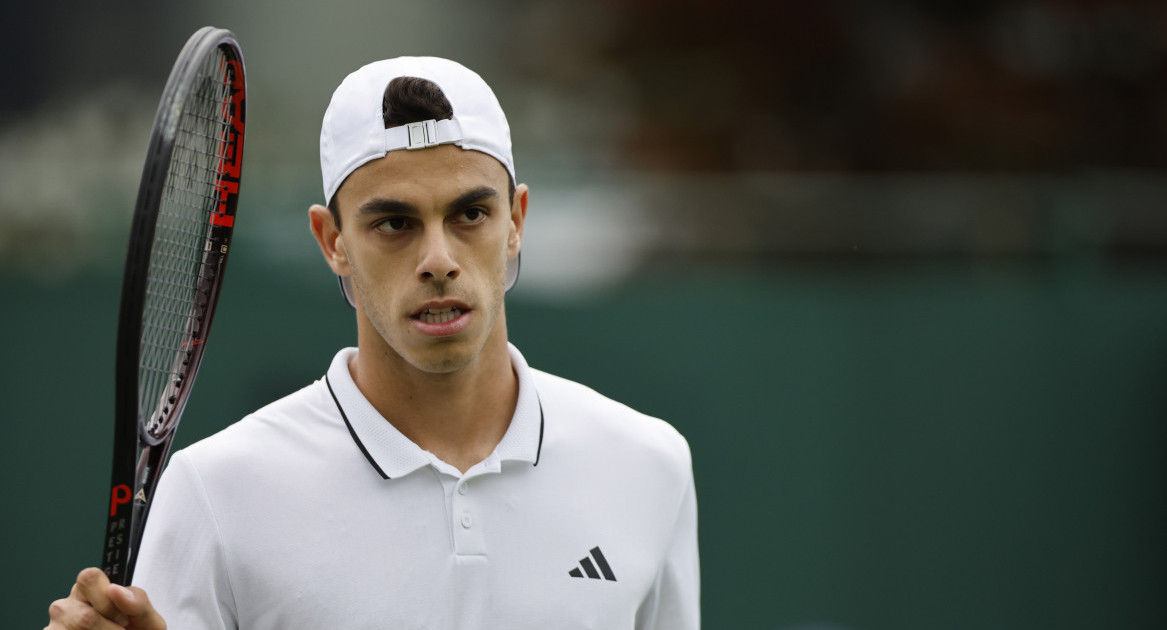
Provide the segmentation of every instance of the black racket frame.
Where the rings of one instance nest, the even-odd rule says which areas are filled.
[[[231,240],[238,197],[246,113],[246,80],[242,52],[234,35],[228,30],[207,26],[194,33],[183,47],[171,71],[155,116],[132,223],[123,279],[116,350],[115,379],[115,430],[109,511],[101,566],[113,583],[128,585],[131,581],[144,528],[157,483],[202,359],[220,291]],[[139,408],[140,347],[150,260],[161,199],[175,145],[177,124],[202,64],[217,48],[222,51],[232,69],[232,127],[229,133],[232,163],[229,174],[220,176],[215,194],[219,196],[218,211],[211,214],[197,282],[195,311],[189,319],[184,351],[176,354],[175,376],[165,416],[152,432],[146,424],[157,410]]]

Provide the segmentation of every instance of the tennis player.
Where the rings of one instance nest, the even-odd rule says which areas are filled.
[[[275,630],[332,628],[555,629],[577,628],[687,630],[699,627],[699,577],[694,483],[688,445],[673,428],[574,383],[531,368],[508,338],[503,294],[516,280],[530,192],[516,180],[507,121],[494,93],[477,74],[447,59],[410,57],[374,62],[349,75],[338,87],[324,116],[319,148],[326,204],[309,208],[309,226],[356,314],[358,347],[340,350],[323,378],[173,456],[155,497],[132,588],[113,587],[96,568],[81,572],[70,596],[50,606],[50,628],[216,629]]]

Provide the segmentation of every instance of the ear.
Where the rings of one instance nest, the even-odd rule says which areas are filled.
[[[518,255],[521,248],[521,243],[528,206],[529,187],[525,184],[518,184],[515,189],[514,199],[511,210],[511,220],[510,233],[508,237],[507,256],[513,258]]]
[[[347,276],[351,273],[343,239],[330,210],[326,207],[315,203],[308,209],[310,228],[327,262],[334,273],[340,276]]]

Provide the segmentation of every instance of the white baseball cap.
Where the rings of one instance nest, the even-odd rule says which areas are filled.
[[[497,159],[508,172],[512,183],[516,183],[509,128],[505,115],[492,90],[478,74],[454,61],[433,57],[397,57],[368,64],[348,75],[335,91],[324,115],[320,138],[320,158],[325,201],[330,202],[345,179],[361,165],[384,156],[390,151],[423,149],[443,144],[455,144],[463,149],[480,151]],[[382,109],[385,89],[389,82],[398,77],[411,77],[429,80],[439,87],[453,108],[453,119],[421,121],[386,129]],[[508,261],[506,289],[510,289],[517,279],[520,260],[516,257]],[[352,304],[351,291],[346,278],[341,278],[341,287],[347,301]]]

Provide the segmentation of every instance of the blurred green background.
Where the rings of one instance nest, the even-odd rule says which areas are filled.
[[[699,494],[705,627],[716,629],[1160,628],[1165,626],[1167,288],[1167,8],[1156,2],[1064,0],[956,3],[493,0],[202,3],[171,7],[145,1],[93,3],[7,5],[0,46],[5,90],[0,100],[0,377],[9,429],[2,456],[10,577],[1,596],[12,628],[43,627],[49,602],[66,593],[77,570],[96,562],[103,527],[113,402],[113,344],[126,233],[154,107],[174,57],[189,34],[206,23],[233,29],[245,48],[250,90],[244,185],[230,269],[208,354],[177,440],[186,445],[320,376],[337,348],[354,343],[353,322],[307,231],[305,208],[320,199],[317,141],[320,117],[339,79],[366,61],[402,54],[438,54],[464,61],[493,84],[511,120],[519,178],[533,186],[522,279],[508,300],[511,335],[533,366],[574,379],[676,425],[691,441]]]

